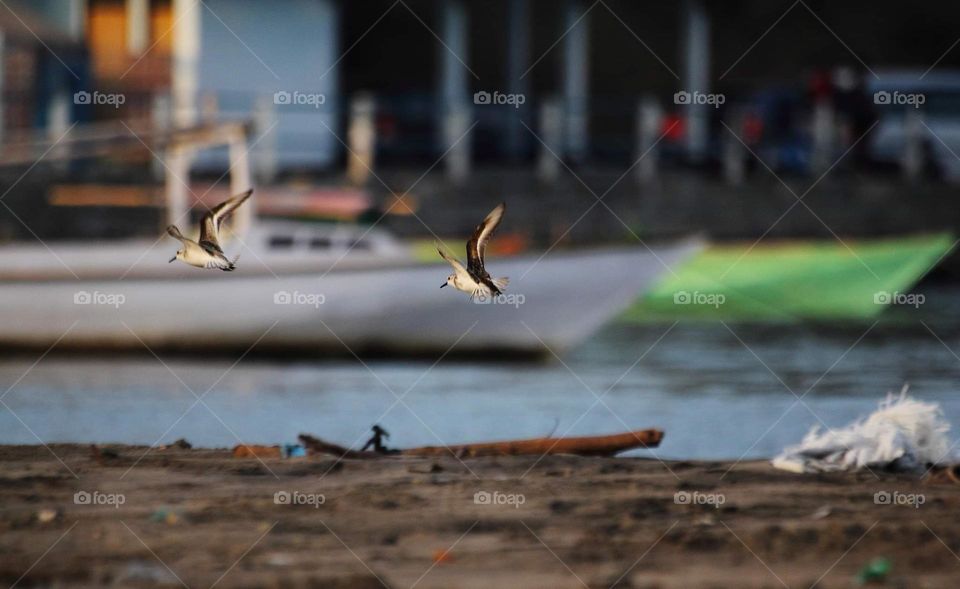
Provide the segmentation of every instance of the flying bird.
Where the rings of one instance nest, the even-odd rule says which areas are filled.
[[[509,281],[507,277],[493,279],[485,269],[484,258],[487,243],[500,223],[505,210],[505,203],[501,203],[492,210],[476,228],[466,246],[467,256],[467,264],[466,269],[456,257],[448,253],[438,243],[437,247],[438,253],[454,268],[454,273],[449,276],[441,288],[450,285],[459,290],[470,294],[473,299],[481,299],[490,298],[502,294]]]
[[[175,225],[168,226],[166,231],[170,235],[181,242],[183,246],[169,262],[171,263],[178,259],[192,266],[207,269],[216,268],[225,271],[233,271],[238,257],[232,261],[227,258],[220,245],[219,233],[223,220],[247,200],[253,192],[252,189],[233,197],[219,204],[204,215],[201,221],[199,241],[194,241],[184,236]]]

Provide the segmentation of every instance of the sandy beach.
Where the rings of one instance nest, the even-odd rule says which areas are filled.
[[[638,587],[851,587],[865,563],[886,556],[893,565],[882,587],[954,587],[960,575],[959,487],[888,474],[797,475],[775,470],[766,462],[665,462],[643,458],[537,457],[344,460],[322,457],[265,460],[233,458],[228,450],[104,446],[97,457],[86,445],[0,446],[0,583],[22,587],[386,587]]]

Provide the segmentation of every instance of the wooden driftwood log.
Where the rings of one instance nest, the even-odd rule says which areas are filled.
[[[584,456],[611,456],[630,449],[641,447],[657,447],[665,434],[656,428],[612,435],[563,438],[538,438],[509,441],[468,444],[449,446],[430,446],[400,450],[401,455],[414,456],[438,456],[452,453],[459,457],[490,456],[561,454],[570,454]]]
[[[645,447],[650,448],[658,446],[664,435],[662,431],[655,429],[649,429],[612,435],[563,438],[548,437],[520,440],[479,443],[448,446],[431,446],[403,449],[386,454],[374,452],[359,452],[304,434],[298,437],[310,454],[325,454],[354,459],[368,459],[384,457],[392,455],[413,456],[440,456],[451,454],[461,457],[561,454],[570,454],[584,456],[612,456],[629,449]]]
[[[344,458],[357,459],[365,459],[378,458],[385,455],[374,452],[364,452],[352,450],[332,443],[326,442],[322,440],[306,434],[300,434],[298,438],[310,454],[326,454]]]

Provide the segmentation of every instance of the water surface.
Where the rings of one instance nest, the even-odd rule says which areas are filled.
[[[682,322],[672,325],[612,325],[560,361],[536,363],[442,361],[434,366],[425,361],[276,361],[219,359],[191,361],[180,358],[86,358],[46,356],[37,364],[29,357],[0,360],[0,391],[9,388],[0,405],[0,443],[107,442],[161,444],[183,437],[198,446],[228,447],[240,442],[267,444],[293,442],[299,432],[308,432],[342,444],[362,443],[371,424],[380,423],[393,434],[390,443],[399,446],[432,445],[532,436],[612,433],[634,428],[657,427],[667,432],[657,456],[711,459],[770,456],[798,440],[815,424],[838,427],[869,413],[884,395],[908,382],[915,397],[938,402],[951,423],[960,423],[960,360],[948,348],[960,353],[960,324],[955,311],[960,289],[943,289],[927,294],[926,307],[917,311],[894,309],[873,326],[871,322],[840,325],[760,325]]]

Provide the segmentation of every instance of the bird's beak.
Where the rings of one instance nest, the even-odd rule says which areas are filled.
[[[172,262],[176,261],[177,257],[175,256],[168,261],[168,263],[172,263]]]
[[[440,288],[442,288],[448,285],[446,284],[448,283],[443,283]]]

